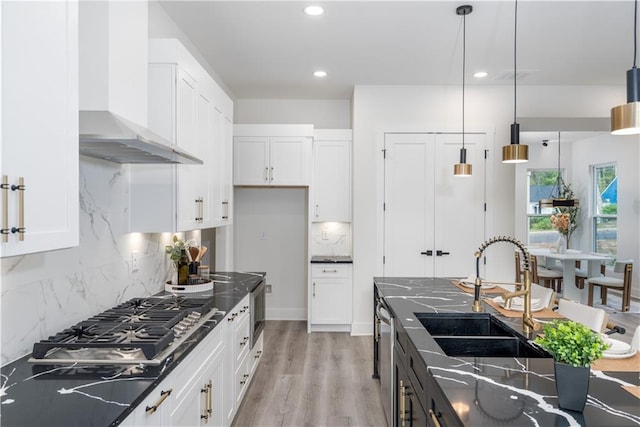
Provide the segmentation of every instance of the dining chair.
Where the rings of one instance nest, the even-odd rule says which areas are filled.
[[[583,289],[585,285],[585,281],[588,276],[588,271],[581,268],[581,261],[576,259],[575,264],[575,286],[579,289]],[[606,269],[606,265],[603,261],[600,265],[600,274],[604,276]]]
[[[640,350],[640,326],[639,324],[636,328],[632,337],[631,344],[632,348],[637,349],[635,350]]]
[[[562,298],[560,298],[558,302],[558,313],[569,319],[582,324],[599,333],[603,332],[605,328],[607,317],[606,312],[602,309],[596,308],[573,301]]]
[[[600,287],[601,300],[603,305],[607,303],[607,293],[608,289],[613,289],[622,291],[622,304],[621,311],[625,312],[630,310],[631,287],[633,264],[633,260],[627,260],[623,261],[617,261],[614,266],[613,272],[622,277],[608,276],[604,276],[587,278],[585,283],[588,284],[588,305],[593,306],[593,293],[595,285]]]
[[[551,269],[539,265],[538,262],[537,256],[531,256],[531,264],[532,262],[531,272],[535,271],[536,278],[538,279],[533,281],[545,287],[553,289],[557,293],[562,293],[562,288],[563,272],[559,270]]]

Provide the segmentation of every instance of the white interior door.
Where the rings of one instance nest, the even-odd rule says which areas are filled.
[[[486,134],[465,134],[465,147],[467,151],[467,162],[473,166],[472,177],[457,177],[453,175],[453,164],[458,163],[461,144],[461,134],[437,134],[435,138],[434,187],[434,245],[435,253],[433,258],[435,265],[434,270],[436,276],[447,277],[475,274],[475,251],[484,239],[485,212],[484,207],[485,197],[484,193],[485,171],[484,149]]]
[[[385,134],[385,174],[384,243],[385,247],[384,276],[412,276],[421,277],[433,272],[433,260],[425,254],[429,250],[433,251],[433,247],[427,247],[426,242],[433,241],[433,227],[432,180],[429,176],[432,172],[433,154],[434,134]]]
[[[472,178],[453,177],[453,165],[459,161],[459,150],[462,144],[460,134],[410,133],[385,134],[385,152],[384,271],[384,276],[456,276],[472,274],[475,263],[474,252],[478,244],[483,241],[485,216],[484,205],[485,162],[484,157],[485,134],[465,134],[465,146],[467,150],[467,160],[474,168]]]

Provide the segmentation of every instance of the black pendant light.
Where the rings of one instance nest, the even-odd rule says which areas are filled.
[[[561,194],[563,190],[564,184],[561,173],[560,164],[560,157],[561,133],[558,131],[558,155],[557,178],[555,187],[553,188],[550,197],[556,189],[558,196],[556,197],[545,199],[541,199],[538,204],[539,206],[539,210],[541,213],[542,208],[556,208],[577,207],[579,203],[578,199]]]
[[[514,25],[514,121],[510,129],[510,144],[502,147],[502,163],[520,163],[528,161],[528,146],[519,143],[519,138],[520,134],[519,125],[516,121],[516,106],[517,94],[516,90],[517,70],[516,64],[517,54],[517,6],[518,8],[517,0],[515,0]]]
[[[462,147],[460,150],[460,163],[454,164],[454,176],[467,177],[472,175],[472,165],[466,162],[465,133],[465,84],[466,62],[466,15],[470,14],[473,10],[472,5],[465,5],[457,7],[456,14],[463,17],[463,49],[462,72]]]
[[[626,79],[627,81],[627,104],[617,106],[611,109],[611,133],[614,135],[629,135],[640,134],[640,73],[636,65],[637,51],[637,12],[638,2],[635,0],[634,7],[634,34],[633,38],[634,42],[633,67],[627,71]]]

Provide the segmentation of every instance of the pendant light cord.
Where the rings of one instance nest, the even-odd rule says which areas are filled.
[[[636,68],[637,50],[637,18],[638,0],[635,0],[634,7],[634,49],[633,64],[633,68]]]
[[[466,71],[465,73],[466,67],[466,13],[463,17],[463,55],[462,78],[462,148],[465,149],[465,77]]]
[[[557,181],[557,197],[560,197],[561,185],[561,179],[560,160],[560,154],[561,146],[560,148],[561,138],[561,134],[559,130],[558,132],[558,154]]]
[[[514,118],[513,122],[516,123],[516,119],[517,115],[516,113],[517,99],[517,91],[516,87],[517,73],[517,51],[516,47],[517,43],[517,14],[518,4],[517,0],[515,0],[514,19],[514,49],[513,47],[514,55]]]

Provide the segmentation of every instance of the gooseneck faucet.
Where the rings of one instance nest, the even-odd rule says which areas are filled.
[[[472,308],[473,312],[483,312],[483,307],[480,298],[480,294],[482,283],[480,276],[480,259],[484,251],[489,246],[498,242],[505,242],[514,244],[522,253],[524,278],[523,283],[513,283],[516,287],[516,292],[504,292],[503,297],[506,308],[510,307],[511,299],[518,296],[524,296],[523,328],[523,332],[527,334],[531,332],[531,329],[538,330],[540,327],[539,323],[533,320],[531,313],[531,275],[529,259],[529,254],[524,245],[518,240],[514,238],[505,236],[495,237],[483,242],[475,253],[476,261],[476,276],[474,290],[474,300]],[[523,284],[523,289],[519,286]]]

